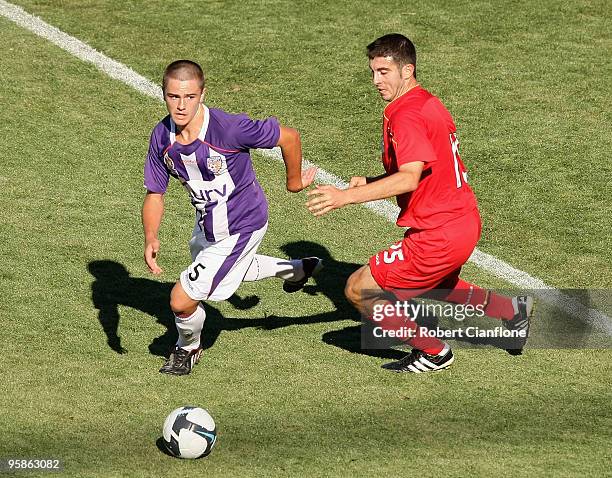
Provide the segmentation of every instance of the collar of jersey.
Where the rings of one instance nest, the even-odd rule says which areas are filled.
[[[397,98],[393,100],[388,104],[386,106],[384,110],[384,115],[388,117],[392,114],[395,109],[401,105],[402,101],[412,95],[412,94],[422,90],[421,84],[417,84],[417,85],[407,91],[401,95]]]
[[[203,104],[202,105],[204,112],[204,117],[203,124],[197,139],[188,144],[183,144],[179,142],[176,142],[176,125],[170,116],[170,146],[174,145],[175,143],[183,147],[187,147],[193,145],[197,141],[204,142],[208,127],[209,126],[210,116],[209,108]]]

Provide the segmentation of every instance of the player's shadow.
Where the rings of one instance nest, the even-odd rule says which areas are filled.
[[[128,351],[122,346],[118,332],[120,320],[119,306],[126,306],[137,310],[156,318],[157,322],[166,328],[166,332],[153,340],[149,347],[150,353],[160,356],[166,356],[172,346],[176,343],[177,337],[174,316],[169,306],[170,293],[174,283],[131,277],[127,269],[120,263],[109,260],[91,261],[88,265],[89,271],[95,279],[91,286],[93,304],[98,311],[98,319],[106,336],[109,347],[116,352],[121,354]],[[226,318],[215,308],[207,304],[205,305],[207,316],[202,337],[202,347],[207,348],[213,346],[222,330],[235,330],[247,327],[262,326],[261,320]],[[252,296],[244,298],[234,295],[228,300],[236,309],[245,310],[257,305],[259,298]]]
[[[299,241],[284,245],[281,249],[290,257],[318,256],[324,260],[324,271],[312,279],[298,294],[323,294],[332,302],[334,310],[318,314],[299,317],[270,316],[257,318],[237,318],[225,317],[214,307],[206,302],[205,307],[207,316],[201,338],[202,348],[207,349],[213,346],[221,332],[253,327],[265,329],[275,329],[289,326],[350,320],[356,324],[324,333],[322,337],[323,342],[354,353],[383,358],[396,359],[402,357],[405,352],[389,348],[383,349],[362,348],[362,327],[360,317],[344,296],[344,286],[348,277],[361,265],[335,260],[324,246],[310,241]],[[174,283],[131,277],[127,269],[120,263],[109,260],[99,260],[88,263],[88,270],[95,279],[91,285],[93,306],[98,310],[98,319],[105,334],[110,348],[120,354],[128,352],[122,345],[118,331],[120,320],[119,306],[126,306],[140,311],[155,318],[166,330],[162,335],[154,339],[149,346],[150,354],[166,356],[177,339],[174,316],[169,306],[170,293]],[[235,294],[227,300],[238,310],[248,310],[260,302],[256,295],[243,298]],[[504,347],[487,340],[487,345]]]
[[[98,310],[98,320],[105,334],[108,346],[118,354],[127,353],[121,342],[119,331],[121,305],[132,308],[155,318],[157,322],[165,327],[166,331],[149,345],[150,354],[166,356],[177,339],[174,316],[169,306],[170,293],[174,283],[135,277],[119,262],[108,260],[99,260],[88,263],[88,270],[94,278],[91,286],[93,306]],[[314,279],[315,285],[306,285],[301,293],[312,294],[323,293],[333,302],[335,311],[300,317],[286,317],[272,316],[242,319],[223,316],[216,308],[206,302],[205,307],[207,315],[201,339],[203,349],[212,347],[222,332],[252,327],[272,329],[295,325],[346,320],[359,321],[359,315],[344,298],[344,285],[347,279],[360,265],[336,261],[324,247],[312,242],[303,241],[284,245],[283,250],[289,257],[302,257],[313,254],[323,259],[325,266],[324,272]],[[365,351],[361,349],[360,328],[359,324],[354,326],[324,334],[323,341],[352,352],[385,357],[390,356],[388,350]],[[258,304],[259,298],[253,296],[242,298],[235,294],[228,300],[236,309],[245,310]]]
[[[323,342],[353,353],[382,358],[399,359],[406,353],[392,349],[371,349],[363,348],[361,338],[362,331],[360,315],[347,300],[344,293],[344,288],[348,277],[362,265],[335,260],[326,248],[317,243],[309,241],[298,241],[282,245],[281,250],[290,257],[296,257],[317,256],[323,260],[324,267],[323,271],[312,279],[314,285],[307,284],[301,293],[313,295],[319,293],[325,295],[332,303],[335,310],[311,316],[296,318],[268,317],[265,328],[273,328],[285,326],[289,320],[296,324],[304,324],[352,320],[357,324],[324,333],[322,337]]]
[[[166,357],[177,339],[174,316],[169,306],[170,293],[174,283],[143,278],[131,277],[129,271],[120,263],[109,260],[99,260],[88,263],[88,270],[94,278],[91,288],[93,305],[98,311],[98,320],[106,336],[107,343],[111,349],[120,354],[128,352],[123,346],[119,334],[120,317],[119,306],[127,306],[155,318],[157,322],[165,327],[166,331],[149,345],[150,354]],[[255,318],[239,318],[225,317],[214,307],[208,303],[204,305],[207,315],[201,337],[201,343],[204,350],[212,347],[222,332],[254,327],[265,329],[270,329],[321,322],[329,322],[347,319],[359,320],[359,316],[344,298],[343,289],[347,277],[360,266],[334,261],[324,247],[306,242],[287,245],[287,254],[295,256],[305,256],[304,251],[313,251],[308,246],[316,246],[313,253],[319,253],[326,265],[326,273],[317,278],[317,286],[307,285],[303,290],[308,294],[315,294],[319,285],[335,304],[337,310],[312,316],[296,317],[283,317],[271,316]],[[351,334],[346,336],[341,333],[336,338],[331,331],[329,337],[324,336],[323,340],[327,342],[361,354],[359,338]],[[235,294],[227,300],[238,310],[250,309],[259,303],[259,298],[255,296],[241,297]]]

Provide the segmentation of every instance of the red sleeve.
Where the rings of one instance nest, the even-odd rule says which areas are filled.
[[[395,117],[391,126],[392,132],[392,139],[398,167],[404,164],[416,161],[421,161],[425,163],[433,163],[437,158],[432,145],[428,137],[427,130],[424,120],[421,115],[412,112],[408,114],[400,114]]]

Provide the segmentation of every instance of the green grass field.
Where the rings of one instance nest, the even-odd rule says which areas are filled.
[[[285,295],[276,280],[244,284],[230,302],[210,304],[204,335],[208,349],[192,375],[180,378],[158,375],[162,352],[174,341],[173,320],[166,302],[170,288],[189,261],[188,246],[193,211],[178,184],[170,188],[161,236],[163,277],[150,277],[141,258],[142,167],[150,130],[165,113],[162,103],[141,94],[0,16],[0,133],[4,139],[0,191],[0,319],[3,362],[0,372],[0,457],[51,457],[63,460],[62,476],[147,477],[194,474],[213,476],[603,476],[610,473],[612,355],[609,350],[530,349],[518,358],[494,348],[456,348],[457,363],[447,372],[422,376],[394,375],[379,368],[395,351],[371,356],[358,350],[359,330],[341,290],[348,274],[375,252],[398,238],[400,231],[390,223],[357,205],[315,220],[303,206],[307,196],[284,191],[283,165],[256,153],[256,172],[270,200],[270,227],[261,253],[294,257],[319,253],[326,261],[326,272],[299,294]],[[607,2],[363,2],[250,2],[24,1],[14,2],[157,83],[166,63],[183,56],[200,62],[208,74],[208,105],[260,117],[271,114],[302,132],[305,157],[340,177],[379,173],[380,114],[384,106],[370,83],[364,46],[381,34],[398,30],[416,41],[420,83],[442,98],[456,120],[470,180],[478,196],[485,227],[479,248],[558,288],[603,289],[612,287],[611,140],[611,41]],[[167,457],[156,446],[166,413],[185,403],[208,408],[218,424],[219,442],[209,458],[188,462]],[[487,287],[511,287],[503,279],[468,263],[464,278]]]

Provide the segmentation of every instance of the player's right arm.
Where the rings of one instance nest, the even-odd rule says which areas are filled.
[[[334,210],[350,204],[356,204],[388,198],[416,190],[418,186],[424,165],[422,161],[414,161],[400,166],[398,171],[374,182],[357,187],[350,187],[346,189],[339,189],[332,185],[319,185],[313,190],[307,193],[310,199],[306,204],[307,208],[316,216],[320,216]]]
[[[351,177],[349,184],[349,188],[364,186],[371,183],[379,180],[388,177],[387,173],[374,177],[356,176]]]
[[[142,221],[145,241],[144,248],[144,260],[151,273],[158,275],[162,273],[162,270],[157,263],[157,257],[160,246],[158,235],[159,230],[164,211],[164,199],[163,194],[147,191],[143,204],[142,211]]]
[[[161,274],[162,270],[157,263],[157,257],[160,246],[158,234],[164,211],[164,196],[169,180],[170,175],[163,158],[165,145],[168,145],[167,140],[162,139],[164,131],[163,123],[159,123],[152,131],[147,155],[144,166],[144,186],[147,192],[145,196],[141,214],[145,240],[144,251],[144,259],[150,271],[156,275]]]

